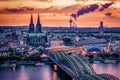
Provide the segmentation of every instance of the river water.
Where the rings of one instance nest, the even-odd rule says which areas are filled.
[[[102,74],[105,73],[113,75],[120,79],[120,63],[118,64],[108,64],[101,63],[97,64],[94,64],[92,65],[94,69],[98,74]]]
[[[27,66],[21,65],[23,66],[20,66],[16,68],[1,68],[0,71],[0,80],[72,80],[65,72],[61,71],[62,70],[56,72],[56,70],[55,72],[53,66],[48,65],[36,66]],[[113,75],[119,78],[120,78],[120,64],[94,64],[92,65],[96,72],[100,74],[103,73],[108,73]]]

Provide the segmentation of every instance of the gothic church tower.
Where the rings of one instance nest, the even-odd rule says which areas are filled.
[[[34,33],[35,32],[34,28],[33,17],[31,13],[31,17],[29,27],[29,33]]]
[[[39,13],[38,15],[36,27],[36,33],[42,33],[40,20]]]

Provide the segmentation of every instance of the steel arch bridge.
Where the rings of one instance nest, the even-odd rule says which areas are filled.
[[[81,55],[70,55],[64,52],[60,52],[61,51],[57,52],[52,52],[48,54],[48,57],[54,62],[61,68],[66,72],[75,80],[120,80],[114,76],[113,76],[109,74],[96,74],[96,73],[91,65],[85,57]]]

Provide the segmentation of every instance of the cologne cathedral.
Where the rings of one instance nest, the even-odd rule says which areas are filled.
[[[36,27],[35,28],[33,21],[33,17],[31,13],[31,17],[28,31],[27,38],[27,45],[33,46],[36,47],[42,46],[45,47],[49,46],[48,39],[47,41],[47,36],[44,32],[43,34],[41,27],[42,29],[40,21],[39,14],[38,15]]]

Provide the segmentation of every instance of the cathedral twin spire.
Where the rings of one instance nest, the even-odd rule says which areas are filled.
[[[33,24],[33,17],[31,13],[30,25],[31,24]]]
[[[38,17],[36,27],[36,31],[37,33],[41,33],[42,32],[41,29],[40,18],[38,13]]]
[[[31,13],[31,17],[29,27],[29,33],[36,33],[34,32],[39,33],[43,32],[41,30],[41,26],[40,22],[39,13],[38,15],[36,27],[36,32],[35,30],[33,21],[33,17]]]
[[[31,17],[29,27],[29,33],[34,33],[35,32],[34,29],[33,17],[31,13]]]

